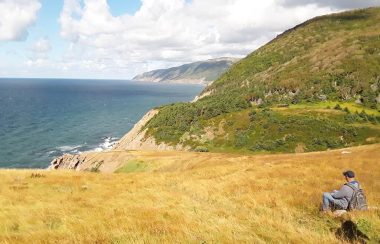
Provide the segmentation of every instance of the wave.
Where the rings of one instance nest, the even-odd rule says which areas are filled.
[[[85,145],[66,146],[68,145],[64,146],[57,147],[58,150],[62,152],[70,152],[79,151],[79,148],[83,147]]]
[[[101,143],[95,148],[91,151],[99,152],[111,150],[112,148],[119,139],[120,138],[112,137],[103,137],[103,142]]]
[[[93,145],[88,145],[87,143],[79,145],[65,145],[57,147],[52,150],[47,151],[46,153],[48,157],[58,157],[63,155],[64,154],[80,154],[84,152],[90,151],[91,152],[97,152],[108,151],[112,149],[114,145],[118,142],[119,138],[107,136],[101,138],[101,142],[99,144]]]

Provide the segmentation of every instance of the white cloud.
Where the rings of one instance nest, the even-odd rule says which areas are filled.
[[[45,37],[38,40],[33,44],[32,49],[35,53],[46,53],[50,51],[52,47],[51,46],[49,39]]]
[[[194,0],[190,2],[183,0],[142,0],[142,7],[133,15],[112,16],[106,0],[84,0],[82,4],[79,0],[65,0],[63,9],[59,19],[61,26],[61,36],[72,43],[70,48],[56,66],[69,70],[73,67],[77,69],[82,69],[84,73],[108,75],[127,78],[137,73],[151,69],[169,66],[187,62],[225,56],[244,56],[280,33],[291,27],[312,17],[342,10],[351,6],[363,7],[380,1],[365,1],[361,4],[354,0],[346,1],[342,5],[341,1],[273,0],[260,1],[244,0]]]
[[[37,0],[0,0],[0,40],[4,41],[8,41],[21,40],[26,38],[28,34],[27,29],[30,26],[34,23],[37,17],[37,13],[41,6],[40,2]]]

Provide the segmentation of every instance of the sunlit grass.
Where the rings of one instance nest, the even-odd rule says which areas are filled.
[[[125,152],[125,158],[135,157],[135,161],[126,160],[126,173],[111,174],[83,172],[23,170],[0,170],[0,242],[11,243],[23,242],[42,243],[158,243],[231,243],[235,242],[258,243],[340,243],[335,234],[343,220],[320,214],[318,210],[322,192],[338,188],[343,182],[341,172],[349,167],[357,172],[359,179],[366,191],[371,206],[380,206],[380,173],[379,168],[380,148],[379,144],[364,147],[319,153],[283,155],[258,155],[254,156],[232,154],[176,152]],[[375,243],[380,240],[380,210],[372,210],[368,212],[350,214],[343,219],[351,219]],[[143,170],[136,164],[147,164],[146,172],[134,172]],[[119,159],[124,158],[120,151]]]

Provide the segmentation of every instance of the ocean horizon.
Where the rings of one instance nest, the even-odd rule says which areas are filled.
[[[126,80],[74,79],[0,78],[0,168],[47,168],[51,160],[66,153],[76,154],[86,151],[102,151],[107,150],[134,126],[134,125],[146,112],[155,107],[176,102],[189,102],[205,87],[200,85],[143,83]]]

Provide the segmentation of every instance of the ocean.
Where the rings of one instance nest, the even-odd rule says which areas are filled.
[[[114,143],[130,130],[137,121],[151,108],[170,103],[182,101],[191,101],[204,87],[197,85],[177,85],[146,83],[140,83],[128,81],[108,80],[38,79],[0,79],[0,168],[46,168],[52,159],[65,153],[79,153],[85,151],[101,151],[110,149]]]

